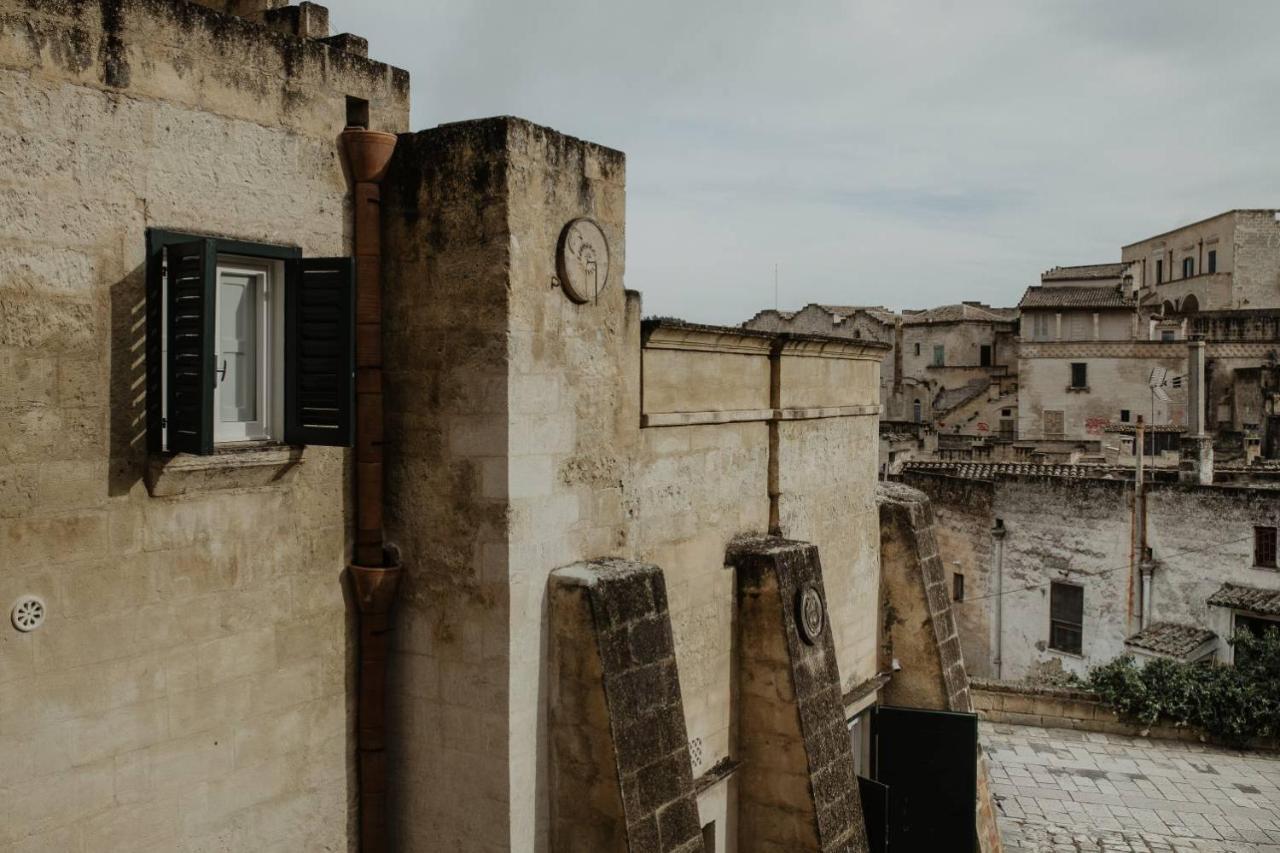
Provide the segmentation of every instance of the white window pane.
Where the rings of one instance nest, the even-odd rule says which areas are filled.
[[[259,277],[229,272],[222,275],[219,282],[218,332],[219,352],[219,419],[224,422],[247,422],[257,420],[257,366],[256,343],[258,335],[258,297]]]

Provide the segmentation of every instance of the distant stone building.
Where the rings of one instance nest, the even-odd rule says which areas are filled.
[[[813,333],[890,343],[881,363],[881,399],[885,420],[932,424],[945,434],[984,437],[1012,429],[1013,410],[1016,406],[1016,311],[970,302],[923,310],[909,310],[896,314],[881,307],[840,306],[811,304],[796,312],[761,311],[743,324],[745,328],[796,333]]]
[[[977,676],[1010,680],[1077,674],[1122,654],[1231,662],[1234,632],[1280,624],[1280,578],[1275,571],[1277,529],[1280,525],[1280,480],[1271,474],[1223,468],[1212,486],[1187,486],[1171,475],[1159,476],[1145,487],[1145,554],[1135,538],[1133,469],[1107,466],[917,462],[907,464],[901,480],[930,496],[938,522],[938,541],[957,592],[953,606],[968,668]]]
[[[1125,245],[1121,251],[1122,262],[1131,267],[1134,282],[1142,292],[1143,302],[1163,305],[1168,313],[1190,314],[1203,311],[1280,308],[1280,226],[1275,209],[1230,211]]]

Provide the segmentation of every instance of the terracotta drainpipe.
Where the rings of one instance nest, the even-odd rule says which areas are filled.
[[[387,766],[385,746],[385,686],[389,645],[390,615],[401,573],[397,557],[385,548],[383,538],[383,431],[380,210],[380,187],[397,141],[396,135],[348,127],[341,136],[354,186],[354,220],[356,267],[356,387],[355,486],[356,534],[350,571],[360,616],[360,644],[358,718],[360,849],[363,853],[383,853],[387,848]]]

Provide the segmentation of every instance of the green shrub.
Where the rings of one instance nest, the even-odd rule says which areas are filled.
[[[1159,722],[1190,727],[1236,745],[1251,738],[1280,736],[1280,630],[1268,629],[1261,638],[1242,632],[1231,641],[1236,649],[1236,666],[1189,664],[1158,657],[1141,666],[1128,655],[1092,669],[1081,685],[1095,692],[1122,717],[1149,727]]]

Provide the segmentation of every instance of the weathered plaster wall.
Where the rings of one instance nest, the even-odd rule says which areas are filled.
[[[936,520],[935,530],[939,553],[950,591],[954,590],[954,574],[963,575],[964,600],[951,602],[951,611],[958,626],[966,667],[972,677],[994,677],[992,641],[993,637],[992,603],[988,597],[996,593],[992,570],[993,545],[991,533],[996,517],[992,510],[994,486],[987,482],[938,477],[912,478],[911,485],[929,495]]]
[[[986,594],[995,593],[988,559],[982,567],[980,545],[997,518],[1005,523],[1002,678],[1010,680],[1041,672],[1068,671],[1079,673],[1124,653],[1126,638],[1138,630],[1137,620],[1127,618],[1128,601],[1138,602],[1139,589],[1130,589],[1131,483],[1119,480],[1071,480],[1049,477],[1003,477],[991,482],[908,472],[903,480],[930,495],[938,514],[940,547],[945,559],[959,558],[969,574],[985,575]],[[1148,486],[1148,543],[1156,563],[1152,586],[1151,621],[1203,626],[1219,634],[1218,659],[1228,660],[1226,640],[1232,631],[1230,610],[1207,606],[1207,599],[1225,582],[1280,590],[1280,580],[1274,571],[1252,567],[1254,525],[1275,526],[1279,517],[1274,490],[1233,486],[1194,486],[1156,482]],[[1049,649],[1049,582],[1063,581],[1084,586],[1083,654],[1076,656]],[[970,602],[955,607],[970,670],[991,673],[991,654],[983,659],[981,638],[991,636],[998,599],[969,596]]]
[[[369,99],[374,127],[403,129],[408,117],[407,74],[314,42],[293,39],[188,3],[142,0],[68,3],[0,1],[0,420],[0,601],[5,609],[22,592],[45,596],[50,617],[34,634],[0,631],[0,850],[346,850],[351,812],[347,628],[343,592],[346,482],[342,451],[311,447],[276,482],[242,489],[232,461],[207,473],[204,492],[152,499],[143,483],[142,309],[145,228],[151,226],[299,246],[312,256],[350,253],[346,184],[337,144],[349,95]]]
[[[1171,401],[1155,400],[1154,417],[1149,379],[1152,368],[1159,366],[1165,368],[1169,377],[1186,374],[1186,344],[1182,342],[1100,343],[1091,344],[1023,344],[1019,367],[1018,424],[1019,438],[1032,440],[1062,438],[1079,441],[1101,441],[1106,423],[1120,423],[1120,410],[1130,410],[1133,421],[1141,413],[1151,424],[1185,424],[1185,389],[1169,387],[1165,389]],[[1045,410],[1063,411],[1064,435],[1055,436],[1045,432]],[[1087,364],[1087,390],[1071,390],[1071,363],[1080,362]]]

